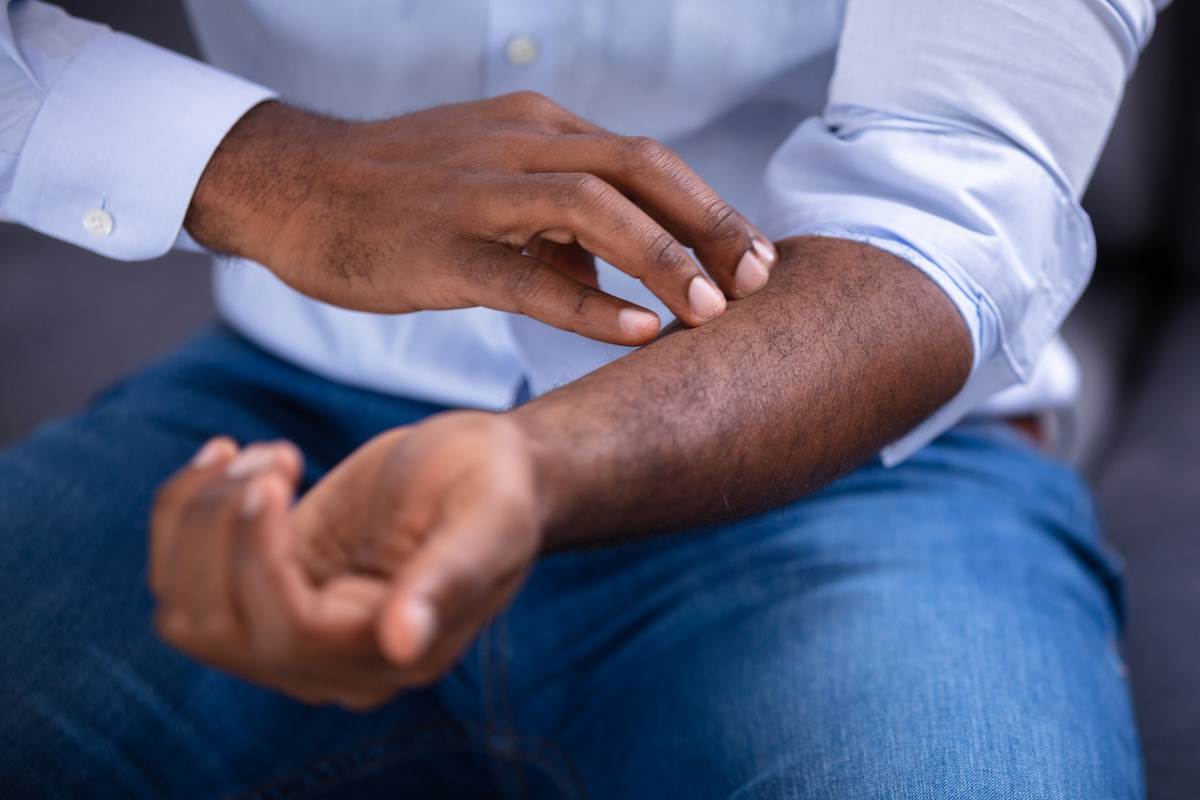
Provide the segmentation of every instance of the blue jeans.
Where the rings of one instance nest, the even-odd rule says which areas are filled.
[[[872,463],[807,499],[722,528],[543,559],[510,609],[484,630],[459,666],[429,690],[409,692],[372,714],[306,706],[197,664],[155,639],[146,580],[146,522],[154,488],[217,431],[245,440],[287,437],[305,450],[311,482],[373,434],[436,413],[438,407],[337,385],[277,360],[228,332],[216,329],[114,389],[79,417],[52,424],[0,457],[0,793],[5,797],[217,798],[947,798],[1138,798],[1143,790],[1138,745],[1118,643],[1118,578],[1099,541],[1090,494],[1072,469],[1046,458],[999,422],[961,425],[894,470]]]

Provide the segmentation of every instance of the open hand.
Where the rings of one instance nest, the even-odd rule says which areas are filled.
[[[240,451],[231,439],[216,437],[159,492],[151,524],[151,587],[159,602],[155,623],[164,640],[210,665],[311,703],[335,702],[354,709],[376,706],[408,687],[430,684],[451,667],[484,625],[512,598],[541,548],[541,521],[531,462],[518,430],[501,415],[456,411],[383,434],[357,450],[293,506],[293,489],[303,470],[299,452],[288,443],[255,444]]]
[[[592,255],[641,280],[684,324],[695,327],[720,315],[728,298],[749,295],[763,286],[777,257],[773,246],[666,147],[648,138],[616,136],[576,116],[539,94],[521,92],[492,99],[433,108],[379,122],[361,123],[324,118],[272,101],[254,108],[230,131],[209,163],[194,194],[185,225],[196,240],[214,249],[257,260],[298,291],[341,307],[383,313],[482,306],[528,315],[554,326],[615,344],[638,345],[654,339],[660,323],[651,312],[598,290]],[[684,248],[692,247],[712,281]]]

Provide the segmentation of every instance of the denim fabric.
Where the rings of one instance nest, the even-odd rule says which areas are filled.
[[[226,331],[217,329],[111,391],[83,415],[50,425],[0,457],[0,790],[4,797],[242,798],[1139,798],[1141,761],[1119,649],[1119,575],[1099,542],[1090,494],[1078,476],[996,423],[962,424],[895,469],[869,464],[810,498],[730,526],[542,560],[510,609],[484,630],[459,666],[429,690],[410,692],[369,715],[305,706],[201,666],[155,639],[146,580],[146,521],[154,488],[212,434],[225,431],[243,440],[288,437],[303,447],[312,481],[364,440],[385,428],[418,420],[439,408],[333,384],[273,358]]]

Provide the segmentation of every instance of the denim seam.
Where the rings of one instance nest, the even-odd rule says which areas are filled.
[[[562,796],[571,800],[586,800],[587,795],[577,771],[568,755],[548,740],[519,733],[515,728],[509,679],[511,632],[507,613],[501,613],[482,633],[480,639],[481,684],[484,706],[484,718],[481,732],[486,752],[498,778],[498,788],[520,800],[531,797],[528,787],[520,771],[513,769],[513,762],[521,762],[540,769],[551,779]]]
[[[498,754],[513,760],[518,760],[539,768],[553,781],[556,787],[566,800],[587,800],[588,795],[581,779],[570,758],[550,741],[513,732],[489,742],[489,749],[494,748]]]
[[[458,749],[484,749],[484,743],[458,729],[445,724],[427,725],[406,727],[377,737],[300,768],[248,790],[226,795],[229,800],[254,800],[258,798],[298,798],[331,788],[350,779],[354,779],[385,763],[407,761],[442,750],[447,751]],[[412,743],[408,737],[434,737],[431,741]],[[288,790],[286,784],[299,783],[297,788]],[[368,758],[363,755],[378,750],[377,755]]]
[[[483,708],[482,729],[483,749],[491,769],[492,784],[499,789],[503,789],[507,783],[507,767],[500,752],[490,742],[497,733],[493,683],[494,677],[492,668],[494,644],[494,622],[484,628],[479,637],[480,689]]]
[[[402,763],[440,751],[473,750],[486,755],[520,761],[539,769],[549,777],[565,800],[587,800],[587,792],[569,757],[550,741],[513,732],[498,734],[474,723],[463,721],[458,728],[444,724],[413,726],[382,735],[247,790],[224,796],[229,800],[291,799],[314,797],[391,763]],[[407,737],[432,737],[428,741],[413,744]],[[377,755],[363,757],[375,750]]]
[[[495,679],[493,683],[495,718],[492,725],[493,731],[507,738],[516,736],[511,710],[508,669],[510,640],[506,614],[501,613],[496,619],[492,627],[493,631],[492,666],[495,671]],[[513,796],[519,800],[524,800],[529,797],[528,787],[522,772],[511,765],[511,759],[505,759],[503,763],[507,781],[511,785]]]
[[[506,731],[514,730],[514,717],[512,709],[509,672],[511,661],[511,630],[508,613],[504,612],[498,617],[496,623],[498,645],[496,655],[496,667],[498,675],[497,686],[497,701],[499,721]]]

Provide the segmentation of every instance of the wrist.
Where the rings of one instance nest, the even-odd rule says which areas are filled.
[[[587,481],[578,474],[578,452],[564,445],[565,429],[548,418],[552,408],[543,404],[524,405],[501,415],[517,432],[531,465],[536,508],[542,533],[541,552],[546,553],[564,549],[572,544],[571,527],[568,523],[572,518],[571,511],[580,486]]]
[[[324,150],[320,142],[338,122],[305,112],[276,101],[266,101],[252,108],[230,129],[208,162],[195,189],[183,225],[197,243],[216,251],[244,257],[271,266],[282,248],[281,239],[312,189],[314,172]]]

